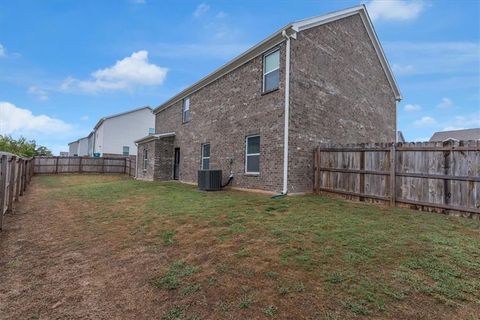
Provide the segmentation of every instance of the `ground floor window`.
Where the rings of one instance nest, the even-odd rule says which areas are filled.
[[[130,152],[129,154],[129,146],[123,146],[123,155],[125,156],[129,156]]]
[[[246,145],[245,168],[245,172],[251,174],[259,174],[260,160],[260,136],[258,135],[246,136]]]
[[[201,163],[201,169],[206,170],[210,169],[209,162],[210,164],[210,144],[202,144],[202,150],[201,148],[202,153],[201,158],[202,156]]]
[[[147,170],[148,158],[148,151],[149,150],[145,149],[143,151],[143,171],[146,171]]]

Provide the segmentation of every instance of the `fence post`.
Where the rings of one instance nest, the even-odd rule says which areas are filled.
[[[127,174],[127,157],[125,157],[124,162],[124,174]]]
[[[390,161],[390,187],[389,185],[390,191],[390,204],[391,206],[395,206],[396,198],[396,144],[397,143],[393,142],[389,153]]]
[[[320,189],[320,146],[317,146],[314,151],[314,186],[313,190],[315,193],[319,193]]]
[[[15,201],[18,201],[21,191],[21,158],[20,158],[16,160],[17,164],[17,171],[15,185]]]
[[[23,158],[20,163],[21,165],[21,173],[20,186],[19,184],[20,190],[20,196],[23,196],[24,190],[24,177],[25,165],[25,161]]]
[[[1,158],[0,171],[0,230],[2,230],[3,226],[4,207],[5,203],[6,187],[6,181],[7,161],[7,156],[2,154]]]
[[[14,193],[16,170],[16,157],[12,156],[10,161],[11,163],[10,172],[9,191],[9,198],[7,202],[8,204],[7,208],[7,212],[11,213],[13,210]]]
[[[363,171],[365,170],[365,144],[360,144],[360,146],[362,149],[361,153],[360,154],[360,170]],[[360,173],[359,182],[359,192],[360,194],[364,194],[365,192],[365,173],[363,172]],[[365,201],[365,198],[361,196],[359,198],[360,201]]]
[[[58,174],[58,168],[59,162],[59,158],[57,155],[56,159],[56,163],[55,174]]]
[[[449,170],[450,172],[450,161],[451,149],[453,149],[453,144],[451,140],[448,140],[443,143],[443,147],[444,146],[450,147],[450,150],[447,150],[443,151],[444,163],[444,175],[446,176],[450,175]],[[443,196],[445,205],[449,205],[451,201],[451,187],[450,180],[446,179],[443,180],[444,188],[444,194]]]
[[[106,158],[102,157],[102,173],[106,172],[105,171],[105,159]]]
[[[80,156],[79,159],[79,173],[82,173],[83,170],[82,165],[82,156]]]

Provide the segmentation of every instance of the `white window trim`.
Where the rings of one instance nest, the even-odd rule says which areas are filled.
[[[182,101],[182,123],[186,123],[190,121],[190,115],[189,113],[189,117],[186,121],[185,116],[186,111],[190,111],[190,97],[185,97]],[[188,109],[185,108],[185,103],[188,99]]]
[[[143,171],[145,172],[147,171],[148,155],[148,151],[149,150],[145,149],[143,151]]]
[[[260,139],[260,135],[256,134],[257,135],[252,135],[246,136],[245,141],[245,174],[258,175],[261,173],[259,172],[249,172],[247,168],[248,168],[248,156],[259,156],[259,166],[260,164],[260,152],[258,153],[248,153],[248,139],[250,138],[259,137]]]
[[[270,55],[278,51],[280,51],[280,48],[275,48],[271,50],[263,55],[263,68],[262,91],[263,93],[273,91],[278,89],[278,87],[274,89],[267,91],[265,89],[265,80],[267,75],[271,73],[280,69],[280,60],[277,68],[270,71],[266,73],[265,71],[266,65],[266,58]],[[280,57],[280,52],[279,54],[279,59]]]
[[[203,170],[207,170],[210,168],[206,169],[204,167],[204,160],[207,159],[209,160],[209,168],[210,166],[210,156],[206,157],[204,155],[204,147],[205,145],[209,145],[210,148],[210,143],[203,143],[201,146],[201,169]],[[211,150],[210,151],[211,153]]]

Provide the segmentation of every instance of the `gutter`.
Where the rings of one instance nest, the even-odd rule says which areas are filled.
[[[291,38],[296,39],[296,33],[288,34],[286,29],[282,32],[282,36],[286,38],[286,48],[285,71],[285,90],[284,113],[284,140],[283,179],[283,186],[282,195],[286,195],[288,192],[288,169],[289,161],[288,163],[289,151],[289,120],[290,98],[290,48],[290,44]]]

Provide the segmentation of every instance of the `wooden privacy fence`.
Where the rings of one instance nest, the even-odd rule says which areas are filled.
[[[339,194],[364,201],[367,199],[388,202],[392,205],[408,206],[427,211],[441,211],[447,213],[458,213],[468,217],[480,218],[480,141],[448,141],[444,142],[402,143],[393,144],[381,143],[340,145],[336,144],[321,144],[314,152],[314,193],[325,192]]]
[[[13,212],[14,208],[14,202],[19,201],[19,197],[23,195],[27,188],[33,174],[33,158],[23,158],[13,155],[0,152],[0,231],[3,227],[3,222],[4,214]]]
[[[127,174],[134,177],[136,164],[135,157],[34,157],[34,174],[49,174],[72,173],[120,173]]]

